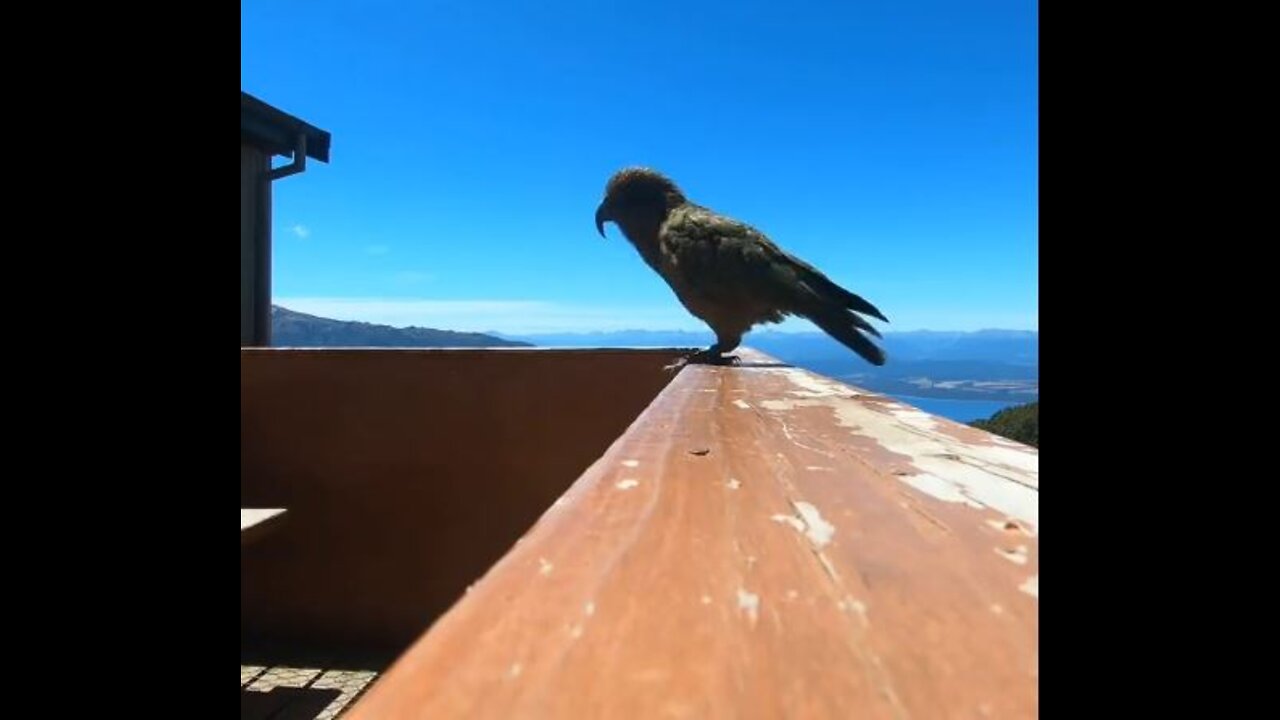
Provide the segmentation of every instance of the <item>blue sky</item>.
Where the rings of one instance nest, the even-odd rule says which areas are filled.
[[[608,329],[701,329],[611,224],[601,241],[591,219],[609,174],[625,165],[646,164],[670,174],[693,200],[744,220],[881,308],[891,320],[882,330],[1038,329],[1038,15],[1032,0],[900,0],[873,2],[598,2],[549,0],[542,2],[257,0],[242,3],[241,89],[333,133],[332,161],[274,183],[274,298],[279,304],[331,317],[465,330],[520,332]],[[795,319],[780,329],[812,330]]]

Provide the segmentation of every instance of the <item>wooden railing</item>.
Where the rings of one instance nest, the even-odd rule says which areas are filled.
[[[742,367],[686,367],[517,543],[397,660],[347,715],[352,720],[407,718],[1032,718],[1038,715],[1038,451],[746,351]]]

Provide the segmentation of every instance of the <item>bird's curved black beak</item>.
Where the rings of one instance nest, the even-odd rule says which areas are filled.
[[[595,213],[595,224],[601,237],[605,237],[604,226],[604,222],[612,220],[609,214],[607,200],[600,204]]]

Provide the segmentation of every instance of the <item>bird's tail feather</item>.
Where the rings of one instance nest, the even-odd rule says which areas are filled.
[[[843,308],[827,307],[805,315],[826,333],[874,365],[881,366],[886,362],[886,353],[866,337],[862,331],[866,331],[880,338],[879,333],[864,319],[852,312]]]
[[[847,290],[831,280],[822,273],[812,266],[794,257],[789,257],[797,269],[801,280],[820,296],[838,304],[842,307],[866,314],[885,322],[889,321],[878,308],[860,296]]]

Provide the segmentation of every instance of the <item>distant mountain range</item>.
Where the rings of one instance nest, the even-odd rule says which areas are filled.
[[[279,347],[527,347],[531,343],[504,339],[480,333],[468,333],[416,327],[399,328],[362,322],[342,321],[305,314],[273,304],[272,309],[272,345]]]
[[[970,332],[930,331],[888,332],[882,341],[891,361],[989,361],[1032,367],[1038,366],[1038,332],[994,329]],[[709,332],[628,330],[624,331],[519,335],[490,331],[496,337],[525,341],[540,346],[555,347],[705,347],[713,342],[714,336]],[[749,333],[743,343],[772,355],[779,351],[789,355],[822,357],[847,355],[851,352],[821,332],[782,332],[765,330]]]
[[[985,330],[974,332],[947,332],[925,331],[886,333],[882,342],[890,359],[884,367],[873,367],[824,334],[817,332],[790,333],[764,330],[748,334],[743,343],[791,364],[877,392],[900,396],[1023,403],[1038,399],[1038,331]],[[342,321],[319,317],[273,305],[273,346],[294,347],[656,347],[703,348],[715,340],[710,332],[659,331],[624,331],[519,335],[498,333],[468,333],[416,327],[399,328],[368,323]]]
[[[888,356],[887,365],[875,368],[820,331],[792,333],[765,330],[753,332],[742,343],[800,367],[882,393],[903,396],[1024,403],[1038,398],[1038,331],[992,330],[969,332],[931,331],[887,332],[882,342]],[[575,347],[706,347],[715,340],[711,332],[637,331],[519,335],[494,335],[544,346]]]

